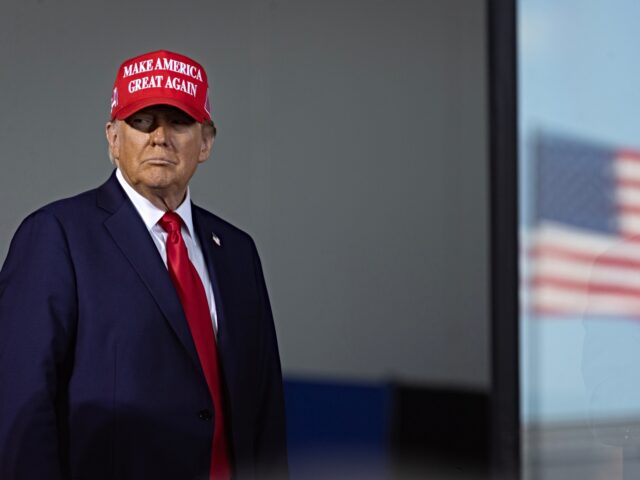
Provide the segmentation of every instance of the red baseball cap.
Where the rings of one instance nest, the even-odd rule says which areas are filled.
[[[111,98],[111,119],[125,119],[140,109],[153,105],[162,104],[174,106],[184,111],[200,123],[212,121],[208,93],[208,82],[206,72],[200,64],[185,56],[165,50],[159,50],[134,57],[122,63],[118,71]]]

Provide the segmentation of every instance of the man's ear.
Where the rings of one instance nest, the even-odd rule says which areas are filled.
[[[198,163],[202,163],[206,161],[209,157],[214,143],[215,138],[214,135],[209,134],[203,131],[203,135],[201,147],[199,155]]]
[[[106,139],[107,139],[109,147],[109,151],[111,159],[116,163],[119,158],[119,136],[118,134],[119,126],[117,125],[117,121],[110,121],[106,123],[105,130]]]

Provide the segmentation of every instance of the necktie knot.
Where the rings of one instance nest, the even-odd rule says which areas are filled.
[[[172,211],[167,211],[161,218],[158,223],[168,233],[170,234],[181,231],[180,230],[182,222],[181,217],[176,213]]]

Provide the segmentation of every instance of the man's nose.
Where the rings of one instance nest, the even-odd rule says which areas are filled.
[[[168,145],[168,126],[167,122],[161,120],[157,122],[156,127],[151,133],[151,140],[154,145]]]

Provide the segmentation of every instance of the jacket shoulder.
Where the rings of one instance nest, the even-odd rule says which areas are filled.
[[[51,214],[59,218],[76,215],[90,207],[95,209],[96,203],[96,195],[97,189],[91,189],[69,197],[57,200],[43,206],[34,212],[34,214],[42,212]]]
[[[248,233],[234,225],[228,221],[209,211],[197,205],[192,204],[192,210],[198,221],[220,234],[223,234],[227,237],[229,237],[247,242],[253,243],[253,239]]]

